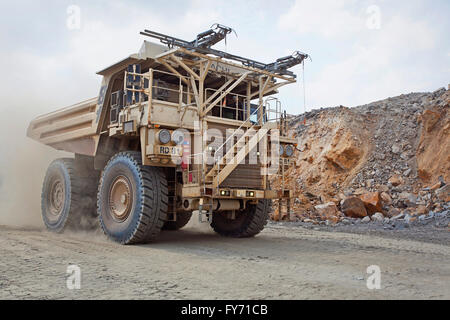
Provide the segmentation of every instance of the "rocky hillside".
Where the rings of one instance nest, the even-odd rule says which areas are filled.
[[[297,167],[291,169],[290,178],[296,188],[297,196],[291,212],[291,219],[337,223],[347,218],[372,220],[377,219],[409,218],[413,221],[430,213],[446,209],[450,201],[450,91],[443,88],[432,93],[411,93],[353,108],[340,107],[315,110],[291,119],[292,134],[300,139]],[[287,219],[275,210],[273,216],[274,220]],[[279,182],[273,181],[274,186]]]

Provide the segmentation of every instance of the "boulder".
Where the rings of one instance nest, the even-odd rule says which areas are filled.
[[[382,202],[388,205],[392,204],[392,199],[390,195],[386,192],[382,192],[380,195]]]
[[[355,218],[362,218],[367,216],[367,211],[364,205],[364,203],[360,198],[354,197],[350,197],[342,201],[341,208],[342,212],[347,216]]]
[[[334,220],[335,217],[338,216],[339,212],[337,207],[335,203],[333,202],[328,202],[328,203],[320,205],[318,205],[314,207],[317,212],[320,216],[322,220],[330,220],[328,219]]]
[[[382,213],[378,212],[376,212],[376,213],[372,215],[371,219],[374,221],[381,222],[383,222],[385,217],[384,216]]]
[[[371,215],[375,214],[377,212],[382,212],[383,208],[382,207],[382,203],[381,199],[380,194],[379,192],[369,192],[371,193],[366,193],[360,196],[360,198],[363,202],[368,214]]]
[[[401,149],[399,145],[395,144],[394,144],[391,149],[392,153],[395,154],[399,154],[401,151]]]
[[[427,207],[423,205],[419,205],[412,214],[414,216],[419,216],[426,215],[428,212]]]
[[[413,207],[416,205],[417,201],[417,196],[411,193],[405,192],[403,192],[398,195],[399,199],[402,200],[405,205],[409,207]]]
[[[371,221],[370,217],[367,216],[365,217],[360,221],[363,223],[369,223]]]
[[[327,161],[340,170],[344,170],[345,171],[350,170],[356,166],[359,162],[363,155],[364,151],[360,147],[356,140],[352,138],[351,132],[347,132],[342,134],[337,133],[333,139],[330,150],[323,156]]]
[[[388,210],[387,215],[387,216],[391,218],[400,214],[402,212],[397,208],[392,207]]]
[[[403,178],[400,175],[396,174],[392,176],[388,181],[393,186],[398,186],[403,184],[404,182]]]

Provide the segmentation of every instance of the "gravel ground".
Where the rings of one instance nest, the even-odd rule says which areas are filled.
[[[450,210],[445,211],[434,214],[432,218],[428,215],[409,223],[402,219],[394,221],[391,219],[388,223],[372,221],[368,223],[364,223],[361,219],[356,219],[348,218],[336,225],[326,225],[325,222],[318,224],[299,222],[270,222],[270,225],[277,226],[282,226],[288,228],[297,228],[301,227],[312,230],[318,231],[352,233],[366,235],[372,235],[390,239],[400,239],[411,240],[446,245],[450,245]]]
[[[106,240],[102,234],[79,233],[53,234],[41,229],[30,229],[0,226],[0,299],[280,299],[450,299],[450,251],[448,230],[421,229],[406,228],[398,231],[379,229],[372,232],[369,226],[344,226],[332,229],[325,227],[309,227],[272,223],[255,239],[229,239],[220,237],[211,231],[209,226],[190,222],[187,228],[176,232],[164,232],[157,243],[137,246],[121,246]],[[66,286],[67,266],[76,263],[81,269],[81,290],[68,290]],[[367,266],[378,265],[381,270],[381,290],[371,290],[367,288]]]

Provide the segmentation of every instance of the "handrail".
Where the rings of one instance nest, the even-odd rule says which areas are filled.
[[[216,156],[218,151],[223,148],[232,137],[248,122],[249,122],[252,115],[255,115],[263,105],[260,105],[247,119],[246,121],[242,123],[240,127],[234,131],[234,132],[219,148],[215,150],[214,154],[214,158],[215,162],[217,160]],[[251,126],[249,130],[255,126],[257,125],[255,124]]]
[[[243,122],[239,128],[235,130],[231,136],[227,138],[225,142],[215,150],[214,155],[214,165],[217,165],[217,170],[219,173],[221,164],[218,160],[217,153],[224,148],[224,147],[240,130],[246,123],[251,121],[251,116],[257,115],[261,107],[266,107],[265,114],[263,115],[263,119],[266,119],[266,122],[273,121],[277,121],[277,122],[281,120],[281,116],[278,116],[282,114],[281,109],[281,103],[278,99],[273,97],[269,97],[263,104],[259,105],[259,107]],[[276,105],[274,109],[270,109],[270,100],[275,100]],[[269,119],[269,113],[275,111],[275,119]],[[247,131],[255,127],[258,124],[253,124]],[[248,107],[252,106],[248,101]],[[216,186],[219,187],[220,183]]]
[[[198,166],[200,167],[196,170],[189,170],[189,167],[188,168],[188,177],[190,173],[198,172],[197,173],[198,175],[197,180],[198,178],[197,184],[198,182],[199,186],[202,181],[203,187],[203,191],[205,195],[206,193],[206,179],[205,174],[203,168],[203,166]],[[205,153],[203,150],[203,152],[189,155],[189,159],[191,158],[194,158],[194,162],[193,164],[198,164],[196,163],[195,162],[195,157],[200,156],[202,160],[203,161],[201,161],[204,166],[205,161],[204,159],[205,157]],[[190,166],[192,165],[191,161],[189,160],[189,162],[188,166]],[[201,172],[201,180],[199,178],[200,174]]]
[[[245,124],[250,121],[252,115],[253,115],[258,112],[260,108],[264,106],[262,103],[250,116],[246,121],[242,123],[240,127],[236,130],[234,132],[219,148],[215,150],[214,155],[214,162],[213,169],[216,164],[217,164],[217,169],[219,173],[220,169],[220,161],[217,161],[217,152],[224,147],[229,140],[238,132],[240,132],[240,130],[244,125]],[[252,128],[256,126],[256,124],[253,124],[247,131],[252,129]],[[219,188],[220,183],[217,183],[217,188]],[[249,107],[251,106],[249,102]]]
[[[265,101],[266,108],[267,118],[267,122],[273,121],[277,121],[282,119],[281,114],[282,116],[281,103],[276,97],[268,97]],[[275,103],[275,109],[271,109],[271,101],[274,101]],[[273,112],[275,113],[275,117],[274,119],[270,119],[270,113],[271,113]]]
[[[178,97],[177,101],[173,102],[182,105],[190,105],[193,103],[184,103],[183,98],[185,95],[186,99],[194,97],[194,93],[188,91],[190,90],[184,91],[183,88],[182,81],[188,82],[189,77],[165,71],[154,69],[150,69],[146,72],[142,73],[131,72],[127,71],[124,72],[124,92],[129,91],[133,92],[142,93],[148,96],[151,91],[155,89],[158,90],[166,90],[167,92],[178,93]],[[155,77],[150,75],[154,75],[156,73],[169,75],[177,79],[178,84],[173,84],[174,86],[178,86],[178,89],[172,88],[169,86],[165,86],[156,84],[152,81],[146,89],[144,86],[144,79],[149,80],[155,80]],[[129,88],[126,87],[126,79],[128,75],[137,76],[141,77],[141,89]]]
[[[246,115],[244,112],[244,108],[240,109],[241,104],[239,103],[239,99],[242,99],[245,105],[247,103],[248,97],[244,95],[233,93],[230,92],[227,96],[232,96],[236,98],[236,102],[233,106],[223,105],[221,101],[217,103],[213,106],[219,108],[220,117],[222,118],[223,116],[223,112],[226,110],[232,111],[236,112],[234,119],[240,121],[244,121]],[[208,99],[208,100],[217,93],[223,94],[227,90],[219,90],[210,88],[206,88],[205,91],[205,97],[207,97],[209,92],[213,92]],[[210,106],[213,103],[209,103]],[[242,117],[240,117],[240,114],[242,114]]]

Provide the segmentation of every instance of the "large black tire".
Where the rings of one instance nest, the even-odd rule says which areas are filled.
[[[237,211],[235,219],[230,219],[228,216],[228,212],[213,212],[212,219],[211,227],[219,234],[226,237],[241,238],[253,237],[262,231],[267,223],[269,218],[271,201],[267,199],[258,201],[257,205],[248,205],[245,210]]]
[[[164,230],[175,231],[180,229],[184,227],[190,220],[192,216],[192,212],[181,212],[176,214],[176,221],[168,221],[164,224],[163,229]]]
[[[143,166],[141,160],[141,152],[122,152],[112,157],[102,172],[97,199],[97,209],[102,229],[109,238],[121,244],[130,244],[147,243],[156,239],[167,218],[168,202],[168,190],[166,177],[161,169],[153,167]]]
[[[41,206],[43,221],[48,230],[56,232],[61,232],[68,228],[74,229],[79,226],[80,217],[82,214],[81,200],[83,188],[82,180],[75,175],[74,159],[57,159],[51,163],[48,169],[44,180],[41,197]]]

